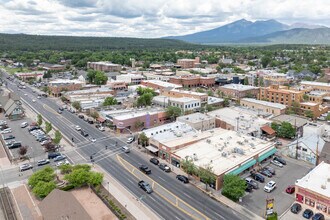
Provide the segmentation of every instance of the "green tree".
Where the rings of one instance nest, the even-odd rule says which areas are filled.
[[[89,69],[87,74],[86,78],[90,84],[94,83],[96,72],[97,71]]]
[[[41,181],[39,182],[38,182],[36,186],[32,190],[35,195],[40,198],[44,198],[45,197],[56,188],[56,185],[54,181],[45,182]]]
[[[144,88],[144,87],[139,86],[137,89],[138,96],[139,94],[140,96],[147,93],[150,93],[154,96],[156,96],[156,91],[155,93],[154,89],[147,87]]]
[[[222,190],[222,194],[228,198],[236,202],[238,201],[240,197],[241,197],[245,194],[246,184],[247,184],[245,180],[240,178],[239,176],[230,174],[228,174],[224,176],[224,181]]]
[[[292,103],[291,108],[294,112],[295,114],[299,114],[300,108],[300,103],[295,101],[293,102]]]
[[[271,61],[271,57],[267,56],[263,56],[261,59],[261,63],[264,69],[265,68],[266,68]]]
[[[262,87],[264,86],[264,82],[263,77],[260,77],[259,82],[259,86]]]
[[[306,94],[303,95],[303,100],[306,101],[310,100],[309,99],[309,96]]]
[[[326,117],[326,120],[329,121],[330,121],[330,113],[328,113]]]
[[[150,93],[145,93],[139,97],[137,101],[137,105],[140,106],[150,106],[152,102],[153,95]]]
[[[90,171],[91,170],[91,166],[87,164],[78,164],[74,166],[73,165],[73,170],[78,169],[83,169],[87,171]]]
[[[271,125],[272,129],[274,129],[275,130],[278,137],[289,138],[294,138],[296,134],[296,129],[288,122],[285,121],[280,124],[273,122]]]
[[[244,80],[243,84],[245,85],[249,85],[248,77],[245,77]]]
[[[90,174],[90,172],[85,170],[86,169],[75,169],[70,173],[65,175],[64,178],[66,180],[73,186],[76,187],[80,187],[87,184],[89,180]]]
[[[256,77],[254,79],[254,86],[258,86],[259,84],[259,79],[260,78]]]
[[[198,175],[203,183],[205,183],[205,187],[207,191],[207,186],[211,184],[215,184],[216,178],[213,172],[213,169],[211,165],[209,164],[203,167],[199,167],[197,173],[198,171]]]
[[[87,180],[88,185],[96,187],[95,186],[101,185],[100,184],[102,183],[104,175],[102,173],[94,172],[90,172],[88,182]]]
[[[53,140],[53,141],[55,144],[59,144],[62,138],[62,135],[59,130],[56,130],[55,132],[55,136]]]
[[[79,111],[81,110],[81,105],[79,101],[75,101],[72,103],[72,107]]]
[[[29,177],[28,181],[28,185],[32,188],[34,188],[37,184],[39,182],[49,182],[53,180],[55,176],[54,171],[51,167],[48,166],[43,169],[36,172]]]
[[[194,164],[192,159],[187,158],[183,160],[181,160],[180,165],[184,172],[185,172],[189,175],[196,175],[198,170],[195,164]]]
[[[45,132],[48,134],[52,129],[52,124],[49,122],[45,122]]]
[[[40,114],[38,114],[37,117],[37,123],[40,127],[42,125],[43,121],[42,115]]]
[[[224,103],[223,101],[224,107],[228,107],[230,103],[229,100],[229,98],[224,98]]]
[[[307,110],[305,113],[305,116],[309,118],[314,118],[314,115],[312,111],[311,110]]]
[[[313,65],[309,65],[308,68],[312,73],[316,74],[321,73],[321,67],[319,65],[315,64]]]
[[[104,100],[103,105],[104,106],[118,105],[117,104],[117,100],[113,97],[108,97]]]
[[[143,147],[148,145],[149,138],[148,138],[144,132],[142,132],[139,136],[139,142]]]
[[[208,96],[213,96],[214,94],[212,90],[208,90],[207,92]]]
[[[105,74],[104,72],[98,71],[97,71],[96,75],[95,73],[94,84],[99,85],[105,85],[107,82],[108,78]]]
[[[166,114],[167,118],[171,118],[169,119],[174,120],[182,114],[182,112],[181,108],[174,106],[168,106],[166,109]]]
[[[67,174],[71,172],[72,172],[73,168],[74,167],[70,164],[63,164],[59,167],[61,174]]]
[[[92,111],[94,112],[91,112],[90,116],[94,119],[97,120],[95,119],[99,118],[99,113],[96,111]]]

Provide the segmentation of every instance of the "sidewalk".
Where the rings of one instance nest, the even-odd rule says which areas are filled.
[[[104,180],[102,184],[106,190],[107,188],[109,192],[110,193],[138,220],[156,220],[160,219],[157,215],[136,198],[124,187],[99,166],[95,165],[95,169],[99,172],[103,173],[104,175]]]

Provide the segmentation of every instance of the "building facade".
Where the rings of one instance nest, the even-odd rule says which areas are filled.
[[[204,93],[201,93],[189,91],[183,90],[174,89],[170,90],[163,90],[161,93],[161,95],[169,97],[179,98],[186,97],[191,98],[198,99],[200,100],[202,104],[206,104],[208,101],[208,95]]]
[[[201,58],[197,57],[194,59],[178,59],[177,61],[177,65],[181,66],[181,68],[185,69],[197,67],[200,63],[200,59]]]
[[[303,91],[291,90],[287,89],[287,87],[281,87],[277,85],[273,85],[269,87],[261,87],[258,99],[275,103],[279,103],[288,106],[292,106],[293,102],[299,103],[303,100],[303,96],[305,93],[304,89]]]
[[[259,88],[257,87],[239,84],[226,84],[228,85],[220,86],[219,89],[225,96],[231,97],[235,99],[241,99],[247,97],[257,97],[257,96],[259,92]]]
[[[117,72],[121,71],[122,67],[122,66],[118,64],[114,64],[108,61],[103,61],[101,62],[87,62],[87,68],[89,68],[95,70],[107,72]]]
[[[177,121],[188,124],[189,125],[195,129],[201,131],[209,130],[215,128],[215,117],[214,117],[200,113],[194,113],[184,116],[179,117],[178,116]]]
[[[169,82],[175,84],[180,85],[183,87],[191,88],[192,87],[200,87],[198,86],[207,87],[211,87],[215,85],[215,78],[213,77],[203,77],[195,75],[184,75],[180,76],[174,76],[169,78]]]
[[[240,105],[246,107],[258,110],[258,111],[262,111],[262,112],[271,114],[275,116],[280,115],[285,113],[286,107],[286,106],[281,104],[265,101],[249,98],[244,98],[240,100]]]

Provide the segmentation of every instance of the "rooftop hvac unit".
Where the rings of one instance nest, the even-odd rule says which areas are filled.
[[[221,157],[227,157],[227,153],[225,152],[224,151],[221,155],[223,156]]]
[[[321,187],[322,189],[326,189],[326,185],[322,184]]]
[[[207,143],[211,143],[211,140],[209,139],[206,140]]]

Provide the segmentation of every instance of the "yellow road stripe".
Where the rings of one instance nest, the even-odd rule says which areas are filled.
[[[195,219],[200,219],[195,216],[193,216],[193,215],[182,208],[178,206],[179,200],[183,203],[188,207],[193,210],[205,219],[208,220],[209,220],[209,218],[199,211],[175,195],[171,192],[166,189],[157,182],[152,179],[148,176],[141,172],[142,171],[136,170],[139,172],[151,181],[152,183],[153,189],[155,183],[164,190],[171,195],[176,199],[176,203],[174,203],[156,191],[154,191],[154,192],[165,200],[173,205],[179,209],[186,214],[190,216]],[[130,173],[138,179],[139,179],[137,175],[134,173],[135,169],[135,167],[127,161],[118,155],[117,154],[117,159],[125,169],[129,171]],[[132,167],[132,170],[129,169],[123,162],[124,161]]]

